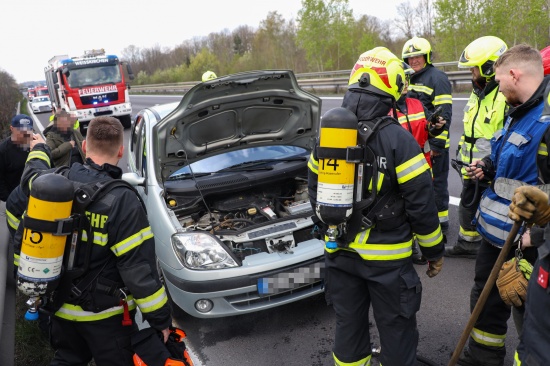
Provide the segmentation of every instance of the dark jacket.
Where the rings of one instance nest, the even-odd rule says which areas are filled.
[[[128,303],[130,310],[139,306],[144,318],[154,328],[160,330],[167,328],[171,323],[171,317],[165,289],[160,280],[156,268],[154,239],[145,211],[134,191],[126,187],[115,187],[103,198],[87,207],[86,214],[92,226],[93,238],[85,238],[86,242],[92,239],[93,245],[90,262],[90,271],[105,265],[99,273],[97,282],[115,284],[121,288],[125,286],[128,290]],[[85,165],[76,163],[71,166],[67,176],[71,181],[85,183],[119,179],[122,173],[120,168],[107,164],[99,166],[88,158]],[[39,175],[51,172],[55,169],[49,169],[50,151],[46,144],[37,144],[31,152],[23,174],[21,185],[27,196],[33,180]],[[122,305],[111,307],[99,313],[89,310],[77,299],[63,305],[54,315],[70,321],[89,321],[105,319],[122,313]],[[76,262],[76,266],[81,266],[85,260],[82,250]],[[20,253],[21,241],[16,241],[15,254]],[[100,297],[96,292],[91,292],[94,301]]]
[[[1,142],[0,143],[0,200],[7,201],[8,197],[11,192],[20,182],[21,177],[29,151],[28,148],[23,148],[20,146],[13,143],[10,136]]]
[[[357,251],[364,260],[386,261],[387,264],[410,260],[413,235],[417,237],[422,251],[426,258],[433,260],[440,258],[443,254],[444,249],[435,200],[430,169],[417,142],[411,134],[395,121],[374,134],[368,145],[372,150],[378,162],[378,169],[376,173],[379,178],[377,194],[374,206],[387,194],[392,197],[385,206],[391,210],[381,208],[376,216],[375,225],[366,231],[360,232],[346,250]],[[387,116],[392,105],[391,100],[380,98],[366,93],[347,90],[342,106],[354,112],[358,118],[360,129],[362,121],[371,121],[377,117]],[[316,205],[317,177],[319,165],[315,149],[308,164],[309,170],[309,192],[312,205]],[[374,174],[368,161],[365,165],[363,180],[364,184],[363,197],[369,197],[371,190],[368,186]],[[388,244],[396,247],[390,250]]]
[[[438,151],[449,148],[450,144],[449,139],[449,132],[452,116],[452,87],[446,74],[442,71],[436,68],[431,64],[427,64],[425,68],[411,75],[407,96],[413,98],[419,99],[426,109],[428,114],[426,116],[429,121],[432,114],[437,107],[441,106],[443,111],[439,114],[447,121],[443,133],[436,137],[432,137],[429,141],[432,149]]]

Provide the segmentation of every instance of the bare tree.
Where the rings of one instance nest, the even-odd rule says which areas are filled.
[[[396,7],[398,17],[393,20],[393,26],[399,30],[404,35],[408,38],[412,38],[415,34],[416,12],[415,10],[409,1],[398,4]]]

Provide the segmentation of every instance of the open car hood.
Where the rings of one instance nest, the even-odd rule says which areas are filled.
[[[246,147],[272,145],[290,145],[303,147],[311,150],[318,133],[321,107],[321,99],[305,91],[300,88],[292,71],[286,70],[262,70],[229,75],[198,84],[185,94],[177,108],[160,121],[153,129],[153,147],[159,160],[159,173],[163,181],[174,172],[186,165],[210,156]]]

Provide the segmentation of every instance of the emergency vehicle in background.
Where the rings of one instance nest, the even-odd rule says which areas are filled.
[[[35,96],[49,96],[48,88],[45,86],[38,86],[34,88],[35,94]]]
[[[128,92],[129,86],[126,82],[124,71],[122,67],[125,64],[129,80],[134,78],[130,65],[121,61],[114,55],[105,55],[104,49],[85,51],[81,57],[70,57],[66,55],[58,55],[51,58],[45,68],[45,76],[52,103],[55,110],[63,109],[69,112],[75,112],[80,124],[81,133],[85,134],[90,120],[97,116],[107,115],[118,118],[126,129],[131,126],[131,114],[132,110]]]
[[[29,101],[32,101],[33,97],[37,95],[36,94],[35,87],[29,87],[27,90],[27,97]]]

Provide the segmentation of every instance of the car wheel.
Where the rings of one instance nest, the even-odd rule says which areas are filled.
[[[123,115],[125,116],[120,116],[118,117],[122,125],[125,129],[127,129],[131,127],[132,120],[130,115]]]

